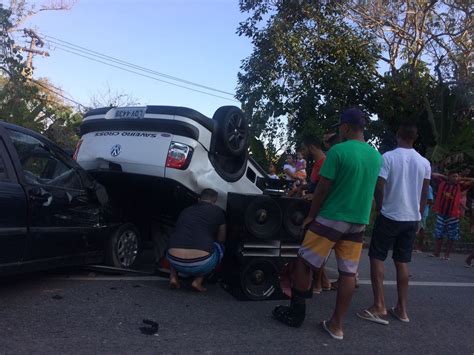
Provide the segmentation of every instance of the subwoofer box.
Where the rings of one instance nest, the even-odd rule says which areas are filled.
[[[280,289],[279,276],[284,265],[296,257],[302,238],[302,222],[309,212],[310,202],[300,199],[281,196],[240,194],[229,193],[227,205],[227,230],[226,255],[223,261],[222,276],[224,288],[240,299],[263,300],[283,298],[284,296]]]

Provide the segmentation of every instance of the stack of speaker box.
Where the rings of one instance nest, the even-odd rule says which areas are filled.
[[[258,300],[273,299],[282,297],[279,276],[285,264],[296,257],[302,238],[302,224],[310,209],[310,202],[296,198],[291,198],[280,195],[256,195],[228,193],[227,216],[228,235],[226,245],[226,255],[223,262],[222,272],[224,287],[230,291],[236,297],[245,299]]]

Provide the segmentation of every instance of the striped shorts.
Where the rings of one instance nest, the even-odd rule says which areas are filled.
[[[449,216],[436,215],[436,221],[434,235],[435,239],[441,239],[446,236],[449,240],[456,241],[460,239],[460,220],[457,218],[447,217]]]
[[[317,269],[321,268],[325,263],[332,249],[334,249],[338,267],[340,274],[344,276],[353,276],[357,273],[359,261],[362,249],[364,232],[366,226],[361,224],[357,224],[340,221],[329,220],[322,217],[318,216],[310,226],[305,235],[302,245],[299,250],[298,255],[309,265]]]

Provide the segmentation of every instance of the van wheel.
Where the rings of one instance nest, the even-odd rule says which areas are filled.
[[[223,106],[216,110],[212,118],[217,121],[218,149],[224,149],[222,153],[231,155],[232,156],[239,156],[247,150],[249,131],[247,120],[243,112],[238,107],[232,106]]]
[[[120,268],[131,268],[136,260],[140,250],[140,235],[138,230],[132,223],[126,223],[128,224],[121,225],[109,238],[106,249],[106,261],[108,265]]]

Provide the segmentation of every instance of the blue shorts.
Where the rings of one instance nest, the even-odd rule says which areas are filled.
[[[177,272],[186,276],[203,276],[211,273],[216,267],[222,258],[224,253],[224,248],[220,243],[215,242],[213,252],[207,256],[199,258],[189,259],[184,259],[178,258],[167,253],[167,258],[172,268],[176,270]]]
[[[436,221],[434,235],[435,239],[441,239],[446,236],[449,240],[456,241],[460,239],[460,222],[458,218],[454,218],[446,216],[438,215],[436,217]]]

